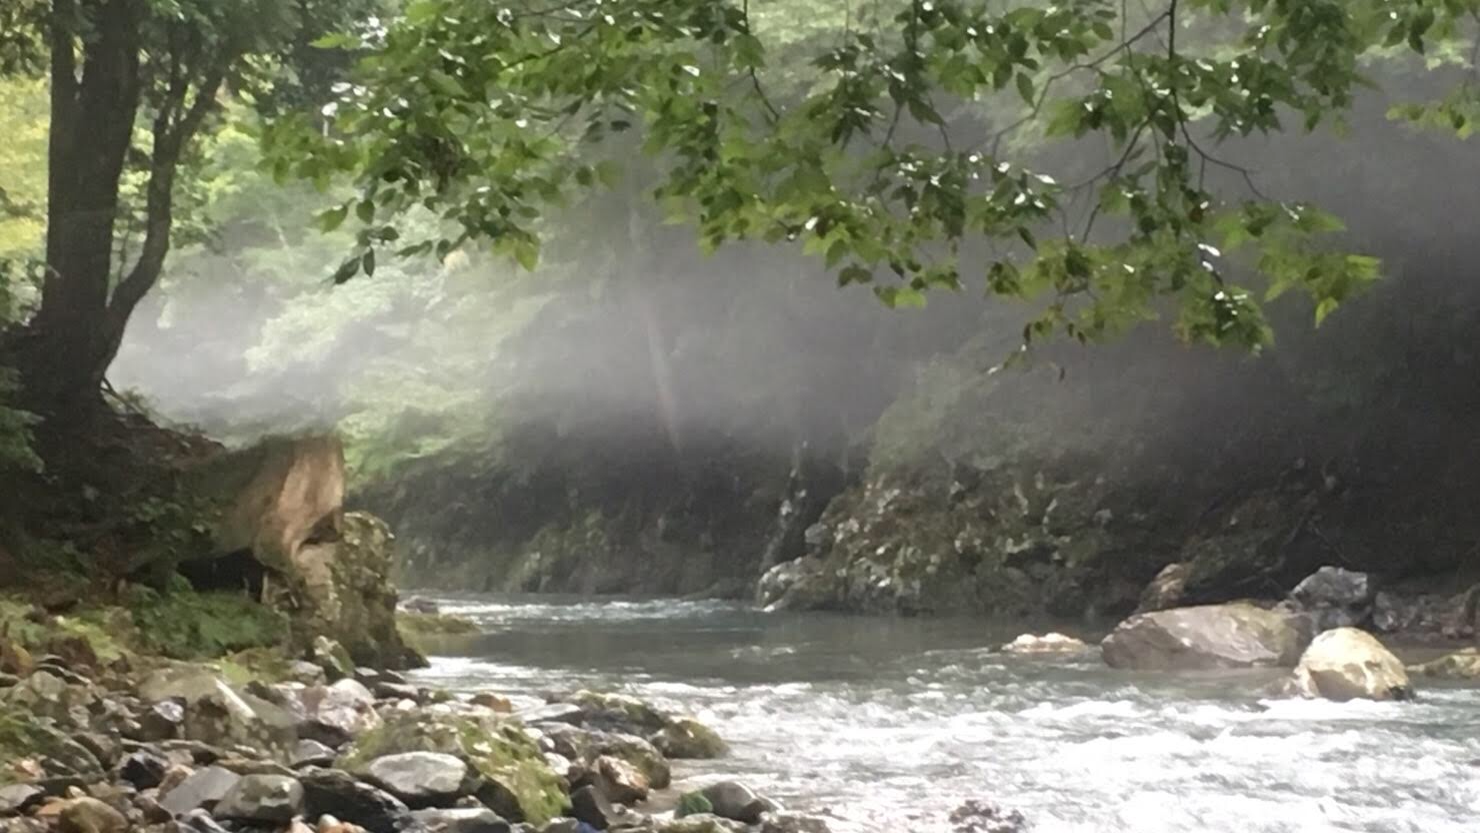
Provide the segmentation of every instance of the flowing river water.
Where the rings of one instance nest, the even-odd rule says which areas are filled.
[[[620,691],[701,716],[730,742],[733,754],[719,761],[679,762],[675,776],[696,786],[723,776],[741,780],[792,809],[825,816],[835,831],[947,831],[946,814],[967,799],[986,798],[1027,815],[1037,833],[1068,831],[1160,831],[1439,833],[1480,830],[1480,689],[1421,685],[1419,702],[1398,704],[1309,702],[1266,698],[1273,671],[1167,676],[1108,670],[1095,654],[1074,660],[1009,657],[992,650],[1026,628],[1001,629],[977,620],[936,620],[765,613],[724,602],[610,601],[468,595],[439,598],[445,611],[474,618],[485,634],[458,642],[419,676],[457,690],[495,689],[530,704],[541,692],[591,686]]]

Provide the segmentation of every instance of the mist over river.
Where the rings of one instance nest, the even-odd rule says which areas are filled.
[[[608,688],[694,713],[727,738],[733,753],[718,761],[675,763],[679,787],[731,776],[797,810],[826,816],[835,831],[947,831],[946,814],[969,798],[985,798],[1024,813],[1039,833],[1074,831],[1160,831],[1436,833],[1480,830],[1480,690],[1443,687],[1421,681],[1418,703],[1349,703],[1266,699],[1275,671],[1175,676],[1113,671],[1094,654],[1078,659],[1013,657],[992,650],[1028,627],[1021,624],[1000,627],[977,621],[773,614],[720,602],[624,601],[468,595],[438,597],[445,611],[476,620],[486,633],[433,660],[419,678],[458,690],[490,689],[513,695],[517,705],[532,704],[541,691],[583,687]]]

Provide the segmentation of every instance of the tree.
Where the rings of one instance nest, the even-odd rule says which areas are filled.
[[[498,6],[475,0],[412,0],[397,19],[341,42],[369,52],[342,93],[329,133],[281,121],[268,137],[279,171],[321,179],[346,171],[358,179],[359,195],[323,218],[332,227],[352,215],[362,221],[358,247],[335,278],[374,271],[378,252],[446,254],[469,240],[484,240],[528,265],[538,256],[538,220],[551,204],[610,180],[627,142],[613,146],[612,135],[637,131],[662,170],[653,194],[713,247],[738,238],[800,242],[835,268],[840,283],[870,283],[889,305],[921,305],[927,291],[981,281],[992,295],[1039,299],[1025,341],[1058,332],[1083,341],[1118,332],[1171,306],[1182,338],[1259,349],[1272,339],[1262,302],[1295,290],[1310,296],[1317,322],[1379,275],[1376,259],[1321,242],[1342,223],[1316,207],[1267,197],[1249,168],[1222,154],[1242,138],[1340,122],[1362,88],[1375,84],[1362,63],[1373,54],[1468,55],[1454,49],[1480,11],[1480,0],[1163,0],[1136,12],[1113,0],[1070,0],[1060,3],[909,0],[870,4],[817,4],[817,17],[836,16],[835,36],[801,45],[814,50],[807,73],[777,74],[767,58],[800,47],[783,27],[769,27],[745,0],[538,0]],[[1468,132],[1477,107],[1469,80],[1435,104],[1404,107],[1396,115]],[[396,219],[412,209],[440,212],[453,230],[427,239],[401,240]]]
[[[223,96],[232,92],[264,105],[282,103],[281,89],[312,78],[301,71],[311,40],[364,14],[373,4],[260,0],[16,0],[0,9],[0,73],[46,76],[50,93],[44,266],[39,305],[24,332],[13,339],[12,352],[24,380],[24,402],[53,419],[82,410],[95,399],[134,309],[158,280],[176,230],[177,194],[192,142],[206,129]],[[131,178],[143,184],[133,193]]]

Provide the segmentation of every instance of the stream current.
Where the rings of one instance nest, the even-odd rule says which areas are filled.
[[[1170,675],[1121,672],[1104,667],[1096,653],[1077,659],[1009,657],[992,650],[1028,627],[999,627],[977,620],[871,618],[813,614],[773,614],[718,602],[630,601],[463,595],[437,597],[444,611],[473,618],[484,630],[417,676],[459,691],[496,690],[531,705],[541,692],[586,687],[616,690],[699,716],[727,738],[733,753],[720,761],[675,762],[680,787],[725,778],[740,780],[795,810],[823,816],[838,833],[949,831],[946,815],[967,799],[984,798],[1027,815],[1036,833],[1080,831],[1273,833],[1331,831],[1418,833],[1480,832],[1480,691],[1421,682],[1418,703],[1337,703],[1266,698],[1277,672]]]

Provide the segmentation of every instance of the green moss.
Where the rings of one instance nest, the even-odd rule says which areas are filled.
[[[674,815],[679,818],[713,812],[713,806],[709,799],[700,791],[694,791],[681,795]]]
[[[218,657],[230,652],[282,644],[287,636],[287,624],[281,615],[241,594],[217,592],[199,593],[177,588],[163,594],[145,589],[136,589],[128,603],[133,620],[139,631],[141,643],[146,649],[179,659],[197,659]]]
[[[560,778],[547,764],[536,742],[519,723],[508,719],[482,718],[466,715],[447,715],[414,710],[387,715],[383,725],[360,736],[340,760],[339,766],[352,772],[363,771],[370,761],[385,755],[416,751],[436,752],[455,755],[464,760],[495,788],[494,805],[506,800],[511,806],[494,806],[502,814],[513,814],[538,826],[562,814],[570,805]]]

